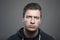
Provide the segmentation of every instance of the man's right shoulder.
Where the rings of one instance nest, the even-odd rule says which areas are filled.
[[[21,28],[17,33],[9,37],[8,40],[21,40],[22,38],[23,32],[23,28]]]
[[[11,36],[6,40],[20,40],[20,39],[17,34],[15,34]]]

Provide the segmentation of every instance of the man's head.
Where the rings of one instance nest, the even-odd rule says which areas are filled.
[[[40,5],[36,3],[31,3],[27,4],[24,8],[23,13],[23,20],[25,24],[25,29],[26,29],[30,31],[36,31],[38,28],[39,24],[41,24],[41,20],[42,16],[41,9]]]

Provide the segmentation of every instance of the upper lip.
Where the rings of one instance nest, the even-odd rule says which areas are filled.
[[[36,26],[34,25],[30,25],[31,26],[28,26],[32,28]]]

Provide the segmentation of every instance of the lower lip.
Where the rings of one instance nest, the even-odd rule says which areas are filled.
[[[28,28],[35,28],[35,26],[31,26]]]

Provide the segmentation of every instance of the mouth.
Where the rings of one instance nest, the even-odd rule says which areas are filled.
[[[35,28],[37,26],[34,26],[30,25],[29,28]]]

